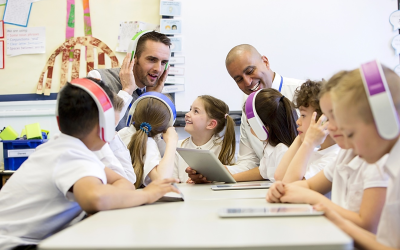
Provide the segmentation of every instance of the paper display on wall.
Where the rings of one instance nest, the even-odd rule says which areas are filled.
[[[147,23],[139,21],[126,21],[120,23],[120,26],[118,40],[116,51],[119,52],[127,52],[128,47],[130,42],[135,34],[138,32],[145,30],[154,30],[158,31],[160,30],[160,26],[159,25]]]
[[[0,69],[4,69],[4,41],[0,41]]]
[[[180,16],[181,14],[181,2],[177,1],[170,0],[166,1],[167,0],[163,0],[161,1],[160,2],[160,15],[169,16]]]
[[[168,34],[180,34],[182,33],[181,29],[182,25],[182,21],[181,20],[173,19],[161,19],[160,22],[160,29],[161,33]]]
[[[0,0],[0,5],[5,5],[6,4],[6,0]]]
[[[27,27],[31,9],[32,4],[32,0],[8,0],[5,8],[4,15],[3,19],[5,23],[20,26]]]
[[[171,46],[171,52],[182,52],[182,38],[180,37],[170,37],[171,43],[172,43]]]
[[[45,27],[31,27],[33,28],[13,29],[6,29],[7,47],[7,56],[14,56],[24,54],[32,54],[45,53]]]

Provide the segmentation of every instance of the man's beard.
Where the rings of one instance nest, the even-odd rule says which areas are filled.
[[[138,75],[138,79],[142,85],[144,85],[146,87],[153,87],[157,85],[159,79],[158,77],[154,83],[149,82],[148,78],[147,80],[148,73],[143,71],[142,70],[138,61],[135,66],[138,66],[139,71],[140,71]]]

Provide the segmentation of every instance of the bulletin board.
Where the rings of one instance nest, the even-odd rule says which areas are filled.
[[[5,55],[5,68],[0,70],[0,100],[10,97],[27,94],[35,94],[39,77],[49,57],[66,39],[66,28],[67,0],[41,0],[33,2],[29,19],[28,27],[45,27],[46,49],[44,54],[19,55],[13,57]],[[102,41],[114,51],[121,65],[125,53],[115,52],[118,40],[119,26],[120,22],[125,21],[141,21],[149,23],[159,24],[161,16],[159,14],[159,0],[90,0],[90,14],[92,26],[92,35]],[[82,0],[75,0],[75,37],[84,36],[84,17]],[[51,93],[58,93],[59,89],[61,61],[61,56],[58,56],[55,61]],[[80,77],[86,76],[85,64],[81,63]],[[4,30],[9,28],[16,29],[23,28],[15,25],[4,24]],[[0,18],[2,18],[5,6],[0,6]],[[110,58],[106,57],[106,66],[111,67]],[[5,45],[7,46],[6,38],[4,38]]]

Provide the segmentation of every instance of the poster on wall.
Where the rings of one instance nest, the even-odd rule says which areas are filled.
[[[159,31],[161,26],[154,24],[138,21],[123,21],[125,22],[120,22],[120,26],[118,40],[116,51],[119,52],[127,52],[129,44],[132,39],[136,33],[145,30],[152,30]]]
[[[160,3],[160,15],[163,16],[180,16],[181,14],[181,3],[180,1],[170,0],[161,0]]]
[[[180,37],[170,37],[171,43],[172,43],[171,46],[171,52],[182,52],[182,38]]]
[[[2,39],[0,42],[0,69],[4,69],[4,63],[5,65],[4,58],[4,42]]]
[[[31,27],[33,28],[11,29],[6,29],[7,49],[7,55],[11,56],[15,56],[23,54],[32,54],[45,53],[45,27]]]
[[[4,22],[2,19],[0,22],[0,38],[4,38]]]
[[[181,34],[182,25],[182,21],[181,20],[171,19],[161,19],[160,22],[160,29],[161,33],[168,34],[173,34],[171,35],[177,34]]]
[[[32,4],[32,0],[8,0],[4,11],[4,15],[3,17],[4,23],[14,25],[25,27],[27,27],[29,19]]]

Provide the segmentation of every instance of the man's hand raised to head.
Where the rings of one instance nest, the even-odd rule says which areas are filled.
[[[158,80],[156,85],[152,87],[146,87],[146,91],[149,92],[149,91],[153,91],[161,93],[164,87],[164,84],[168,75],[169,70],[170,66],[168,65],[167,69],[166,69]]]
[[[131,57],[131,56],[130,52],[129,54],[128,52],[123,61],[119,75],[121,82],[122,86],[122,90],[125,91],[131,95],[132,95],[135,90],[137,89],[137,85],[136,85],[134,76],[133,74],[134,60],[130,61]]]

